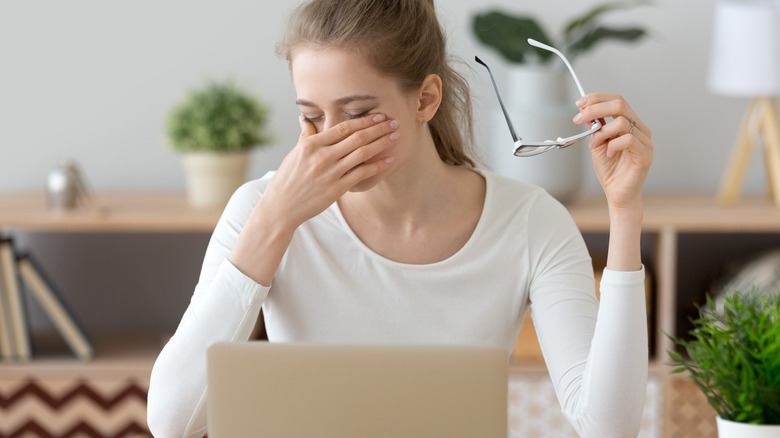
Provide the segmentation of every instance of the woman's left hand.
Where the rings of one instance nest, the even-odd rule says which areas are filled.
[[[585,96],[577,102],[580,112],[573,121],[579,124],[599,120],[602,124],[602,128],[592,135],[590,144],[595,172],[604,190],[611,208],[631,208],[641,206],[642,189],[653,158],[653,146],[651,131],[636,114],[622,96],[616,94],[592,93]],[[606,118],[613,118],[607,124]]]

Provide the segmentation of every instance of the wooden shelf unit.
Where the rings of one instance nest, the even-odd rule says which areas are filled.
[[[728,207],[721,206],[714,196],[671,196],[655,195],[645,197],[643,226],[644,240],[643,258],[653,277],[654,283],[651,299],[652,325],[656,332],[654,349],[651,356],[657,361],[665,361],[666,350],[672,348],[671,342],[662,333],[676,333],[679,243],[681,236],[699,235],[768,234],[780,234],[780,210],[768,199],[744,199]],[[52,212],[47,209],[44,193],[36,192],[23,193],[0,193],[0,234],[12,234],[16,232],[111,233],[131,232],[154,233],[211,232],[222,212],[215,210],[196,210],[189,207],[183,193],[135,192],[97,193],[88,207],[66,212]],[[588,196],[566,206],[590,245],[596,241],[596,246],[605,248],[609,224],[608,210],[603,196]]]
[[[780,209],[767,198],[748,198],[728,206],[722,206],[714,196],[646,196],[644,203],[643,233],[651,248],[643,248],[643,261],[650,269],[655,285],[653,289],[655,342],[652,360],[657,367],[665,370],[664,363],[668,361],[666,351],[673,348],[673,344],[665,334],[682,335],[678,332],[677,321],[688,317],[678,314],[681,301],[693,296],[703,298],[703,291],[680,291],[681,278],[690,274],[687,270],[684,274],[678,270],[681,252],[695,252],[697,248],[686,248],[681,240],[690,240],[689,236],[704,236],[708,239],[719,240],[733,240],[734,235],[738,240],[743,236],[767,235],[768,245],[776,244],[780,249]],[[582,199],[567,207],[586,238],[589,233],[608,233],[609,222],[605,198],[593,196]],[[721,250],[728,260],[729,246],[724,246]],[[755,246],[756,251],[767,249]]]

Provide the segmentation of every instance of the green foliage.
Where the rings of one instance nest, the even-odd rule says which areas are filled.
[[[734,421],[757,424],[780,424],[780,297],[777,293],[766,299],[751,293],[739,293],[735,292],[726,297],[723,313],[718,313],[712,300],[708,297],[706,305],[698,307],[700,317],[692,320],[694,327],[691,341],[669,336],[676,344],[685,348],[687,356],[674,351],[667,351],[676,366],[672,373],[688,372],[690,378],[703,392],[720,417]]]
[[[561,40],[556,42],[549,38],[548,34],[533,17],[513,15],[499,11],[492,11],[474,16],[472,28],[478,39],[483,43],[497,50],[509,61],[515,63],[529,63],[535,58],[544,63],[555,57],[552,53],[529,45],[526,39],[531,38],[557,48],[563,52],[572,63],[580,55],[594,49],[597,44],[610,39],[626,42],[635,42],[647,35],[643,29],[635,27],[627,28],[613,28],[600,25],[599,21],[603,14],[615,10],[633,7],[645,3],[641,2],[615,2],[601,5],[570,21],[564,27]]]
[[[268,111],[260,101],[241,89],[232,81],[219,82],[211,81],[200,89],[190,91],[184,98],[168,115],[167,124],[168,137],[171,145],[177,151],[211,151],[222,152],[237,151],[265,145],[270,141],[270,137],[262,131],[267,121]]]

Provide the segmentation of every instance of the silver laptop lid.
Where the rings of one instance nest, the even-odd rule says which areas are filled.
[[[507,396],[508,356],[505,349],[496,347],[299,344],[272,344],[265,342],[218,343],[208,350],[208,417],[210,438],[266,437],[403,437],[407,438],[424,437],[501,437],[507,437]]]

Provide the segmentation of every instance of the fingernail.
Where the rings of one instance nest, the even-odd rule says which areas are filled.
[[[399,125],[397,121],[395,120],[393,120],[389,122],[389,125],[391,129],[396,129]]]
[[[394,157],[390,156],[389,156],[381,160],[385,163],[389,163],[388,164],[394,161]]]
[[[582,106],[586,104],[588,100],[586,96],[584,96],[577,100],[575,104],[578,106]]]
[[[582,115],[583,114],[579,113],[573,118],[573,121],[576,123],[580,123],[582,119]]]
[[[378,115],[374,115],[372,119],[375,123],[378,123],[386,119],[384,114],[376,114]]]
[[[394,132],[389,135],[389,139],[392,141],[397,140],[395,139],[399,138],[399,134],[396,132]]]

